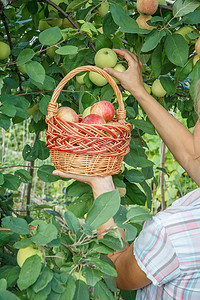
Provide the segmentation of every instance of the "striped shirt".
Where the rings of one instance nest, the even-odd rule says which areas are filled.
[[[158,300],[162,299],[167,300],[200,300],[200,188],[198,188],[173,203],[171,207],[162,212],[160,212],[150,220],[145,222],[143,229],[134,243],[134,252],[138,265],[146,274],[152,283],[146,287],[138,290],[136,300]]]

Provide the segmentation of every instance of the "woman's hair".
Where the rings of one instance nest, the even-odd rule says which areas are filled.
[[[200,81],[199,79],[196,83],[195,90],[195,95],[194,108],[199,118],[200,118]]]

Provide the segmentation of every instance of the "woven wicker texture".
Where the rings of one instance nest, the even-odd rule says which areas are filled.
[[[126,113],[121,93],[117,85],[110,75],[101,69],[93,66],[84,66],[75,69],[67,74],[57,86],[53,94],[48,107],[48,114],[46,118],[46,121],[48,125],[48,130],[46,130],[46,144],[50,151],[52,161],[56,169],[68,173],[87,175],[94,176],[98,175],[101,176],[119,174],[124,157],[129,151],[131,125],[125,121]],[[116,120],[111,124],[93,124],[65,122],[56,117],[58,109],[57,99],[58,99],[60,93],[67,82],[76,75],[84,71],[94,71],[105,77],[108,82],[112,87],[116,95],[119,107],[116,112]],[[82,116],[80,115],[80,121],[82,120]]]

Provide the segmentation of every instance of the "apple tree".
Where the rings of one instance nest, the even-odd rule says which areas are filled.
[[[146,89],[168,110],[172,113],[178,112],[192,130],[198,118],[194,110],[196,84],[200,78],[200,53],[199,46],[200,2],[196,0],[158,1],[154,13],[143,6],[143,1],[103,0],[0,0],[0,125],[2,132],[1,144],[9,133],[10,126],[22,126],[26,120],[31,137],[21,150],[20,131],[18,140],[22,163],[8,164],[0,166],[0,215],[1,219],[0,236],[0,299],[55,299],[81,300],[94,299],[135,299],[136,291],[126,291],[117,289],[115,267],[107,255],[117,250],[123,250],[126,243],[132,243],[142,229],[143,222],[151,217],[152,209],[152,192],[158,185],[157,171],[167,171],[148,159],[149,144],[146,135],[157,136],[154,128],[133,97],[118,82],[124,101],[128,122],[132,124],[130,150],[126,156],[120,173],[112,176],[117,190],[103,194],[94,200],[91,188],[85,184],[69,180],[63,180],[52,174],[53,168],[45,142],[46,117],[48,105],[55,87],[69,71],[84,65],[95,65],[95,53],[103,48],[125,48],[136,54],[143,63],[143,77]],[[92,82],[88,73],[77,76],[69,81],[60,94],[58,100],[59,106],[68,106],[80,114],[87,108],[99,100],[106,100],[112,102],[116,110],[118,106],[112,87],[106,83],[100,87],[97,80]],[[41,204],[36,208],[32,201],[35,196],[32,192],[34,178],[55,188],[58,181],[63,183],[63,195],[57,206],[51,194],[46,195]],[[111,217],[113,217],[117,226],[125,230],[126,241],[123,241],[117,229],[113,227],[106,231],[103,239],[98,239],[97,229]],[[20,214],[15,208],[15,203],[24,200],[25,214]],[[127,69],[127,63],[119,59],[120,71]],[[23,183],[26,187],[24,199],[20,193],[20,187]],[[146,8],[148,17],[142,14]],[[36,214],[37,209],[42,213]]]

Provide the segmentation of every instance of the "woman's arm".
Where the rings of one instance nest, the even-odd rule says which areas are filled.
[[[118,56],[127,60],[129,66],[127,70],[122,73],[110,68],[105,68],[104,70],[111,75],[115,77],[120,81],[124,88],[130,92],[133,95],[144,110],[157,131],[169,149],[176,159],[180,164],[188,173],[195,182],[200,186],[200,159],[196,159],[195,155],[194,142],[194,137],[191,132],[169,113],[165,109],[161,104],[157,101],[145,90],[142,77],[142,64],[136,56],[127,50],[123,49],[114,49],[114,50]],[[199,141],[200,139],[200,129],[199,131]]]
[[[145,273],[141,270],[136,261],[133,251],[133,244],[129,246],[127,243],[127,247],[122,251],[117,251],[112,254],[108,255],[115,265],[117,272],[117,287],[121,289],[130,290],[141,288],[151,283],[151,281],[147,278]],[[81,181],[88,184],[92,187],[94,198],[98,197],[103,193],[111,191],[115,189],[112,178],[111,176],[101,177],[95,177],[79,175],[69,174],[64,173],[56,170],[52,174],[65,178],[70,178]],[[116,225],[112,217],[110,220],[101,226],[98,230],[99,233],[103,232],[107,229],[111,227],[115,227]],[[125,240],[125,235],[123,230],[119,229],[123,239]],[[100,235],[99,238],[103,238],[103,235]]]

